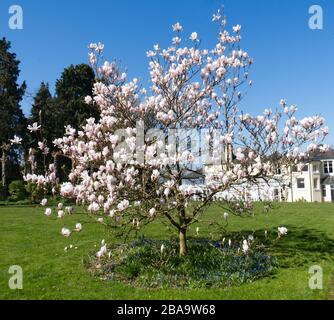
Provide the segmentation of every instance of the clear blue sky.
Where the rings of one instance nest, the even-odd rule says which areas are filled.
[[[41,81],[48,81],[52,87],[64,68],[71,64],[87,62],[87,45],[91,42],[103,41],[106,46],[105,57],[111,60],[117,58],[128,68],[130,76],[135,76],[147,81],[147,66],[146,51],[155,44],[168,45],[172,36],[171,25],[178,21],[182,23],[187,34],[196,30],[204,41],[203,46],[215,44],[216,37],[216,27],[211,21],[212,14],[221,4],[225,5],[227,15],[231,26],[239,22],[243,28],[243,47],[256,59],[251,75],[256,83],[241,107],[248,112],[259,112],[268,107],[275,107],[281,98],[287,98],[289,102],[298,104],[302,116],[318,113],[326,117],[328,126],[334,131],[334,84],[332,79],[334,72],[334,1],[316,0],[191,0],[117,0],[84,1],[80,0],[1,0],[0,5],[0,35],[8,38],[21,61],[21,78],[27,81],[29,93],[35,93]],[[12,31],[8,29],[8,7],[13,4],[22,5],[24,12],[24,31]],[[308,8],[314,4],[322,5],[324,12],[324,31],[313,31],[308,28]],[[30,102],[28,98],[24,102],[24,112],[29,114]],[[334,143],[332,136],[329,143]]]

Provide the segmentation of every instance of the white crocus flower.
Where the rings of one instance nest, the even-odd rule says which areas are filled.
[[[63,219],[65,215],[64,211],[60,210],[58,212],[58,217],[59,219]]]
[[[244,254],[247,254],[248,253],[250,248],[249,247],[248,241],[246,240],[244,240],[242,249],[243,249]]]
[[[64,237],[68,237],[67,238],[71,236],[71,231],[69,229],[65,228],[63,228],[61,232],[61,233]]]
[[[151,209],[150,209],[149,213],[149,217],[152,218],[154,218],[156,214],[156,210],[157,209],[153,208]]]
[[[65,213],[69,215],[72,215],[74,210],[73,211],[73,207],[66,207],[65,209]]]
[[[285,227],[280,227],[279,226],[278,231],[280,237],[283,236],[287,235],[288,231],[289,230]]]
[[[48,208],[45,210],[45,214],[48,218],[51,217],[52,213],[52,209],[50,208]]]
[[[200,230],[198,226],[196,229],[196,235],[199,236],[199,232]]]
[[[101,248],[97,253],[97,258],[100,259],[107,253],[107,246],[106,244],[101,247]]]

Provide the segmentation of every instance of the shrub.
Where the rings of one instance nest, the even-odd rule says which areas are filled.
[[[189,241],[188,254],[183,257],[179,257],[178,243],[171,241],[158,241],[142,239],[129,245],[117,246],[113,248],[111,257],[98,260],[94,257],[90,262],[90,267],[94,274],[106,279],[111,279],[125,282],[138,287],[151,288],[166,288],[189,289],[213,287],[225,287],[254,281],[272,274],[277,266],[276,259],[255,248],[246,255],[240,249],[240,244],[231,246],[225,245],[219,242],[215,243],[208,241]],[[161,254],[162,244],[167,249]]]
[[[20,201],[25,199],[27,195],[24,183],[25,182],[17,180],[19,181],[13,181],[9,186],[9,193],[10,197],[9,200],[15,202]]]
[[[33,203],[38,203],[41,201],[44,196],[44,190],[36,185],[35,183],[28,182],[25,188],[26,190],[29,194]]]

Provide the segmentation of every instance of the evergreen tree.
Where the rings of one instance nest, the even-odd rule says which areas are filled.
[[[65,127],[70,125],[78,129],[84,124],[87,118],[93,117],[97,118],[99,114],[97,109],[85,103],[85,97],[92,94],[93,87],[95,80],[95,74],[92,68],[85,64],[81,64],[76,66],[72,65],[64,70],[60,78],[56,83],[56,94],[54,98],[49,89],[49,85],[43,82],[40,87],[35,97],[31,112],[31,116],[29,120],[30,124],[37,123],[41,126],[41,131],[30,134],[30,147],[37,151],[39,142],[44,142],[47,146],[50,152],[47,156],[43,155],[41,151],[35,153],[37,167],[35,168],[39,174],[53,161],[57,164],[57,174],[61,181],[67,178],[67,174],[71,168],[71,162],[64,157],[58,155],[57,149],[54,148],[53,140],[63,136],[65,131]]]
[[[20,170],[19,163],[21,152],[10,147],[9,140],[13,138],[16,135],[24,138],[25,134],[26,120],[20,106],[20,103],[25,93],[26,88],[26,84],[18,84],[18,80],[20,72],[19,66],[20,62],[16,57],[15,53],[10,52],[11,46],[12,45],[4,38],[0,40],[0,129],[0,141],[2,165],[1,166],[1,173],[3,189],[6,190],[10,180],[18,178],[20,175]]]
[[[75,65],[77,66],[72,65],[63,72],[60,79],[56,82],[56,95],[57,117],[57,125],[59,129],[63,129],[64,125],[70,125],[77,129],[79,129],[89,117],[99,118],[99,114],[98,110],[92,106],[86,104],[84,100],[87,95],[92,95],[92,92],[95,80],[95,74],[92,68],[85,64]],[[60,133],[59,137],[63,135]]]
[[[54,150],[53,140],[58,137],[56,136],[59,131],[55,124],[55,120],[58,115],[55,114],[56,110],[54,102],[54,99],[51,94],[49,88],[49,84],[42,82],[40,87],[37,93],[34,98],[34,102],[32,106],[31,115],[29,119],[29,124],[37,123],[41,126],[41,130],[37,133],[30,133],[29,136],[30,140],[29,143],[29,147],[36,150],[39,146],[38,145],[39,142],[44,142],[51,151],[49,155],[47,156],[42,155],[40,152],[36,154],[37,159],[37,168],[38,172],[42,172],[52,159],[51,160],[51,155]]]

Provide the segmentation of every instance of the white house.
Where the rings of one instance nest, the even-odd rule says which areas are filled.
[[[273,200],[284,202],[296,202],[300,201],[311,202],[334,202],[334,149],[330,149],[325,153],[313,153],[308,160],[302,173],[298,172],[297,168],[292,168],[288,170],[279,170],[277,177],[268,182],[262,181],[252,185],[241,185],[239,189],[229,190],[217,196],[220,198],[235,198],[242,193],[244,197],[248,197],[254,201]],[[222,170],[222,166],[204,166],[204,175],[215,174]]]
[[[329,149],[329,151],[325,153],[315,153],[310,156],[309,160],[302,173],[294,172],[290,175],[290,182],[288,190],[288,196],[287,201],[292,202],[301,201],[303,200],[309,202],[334,202],[334,149]],[[296,169],[291,171],[297,171]]]

